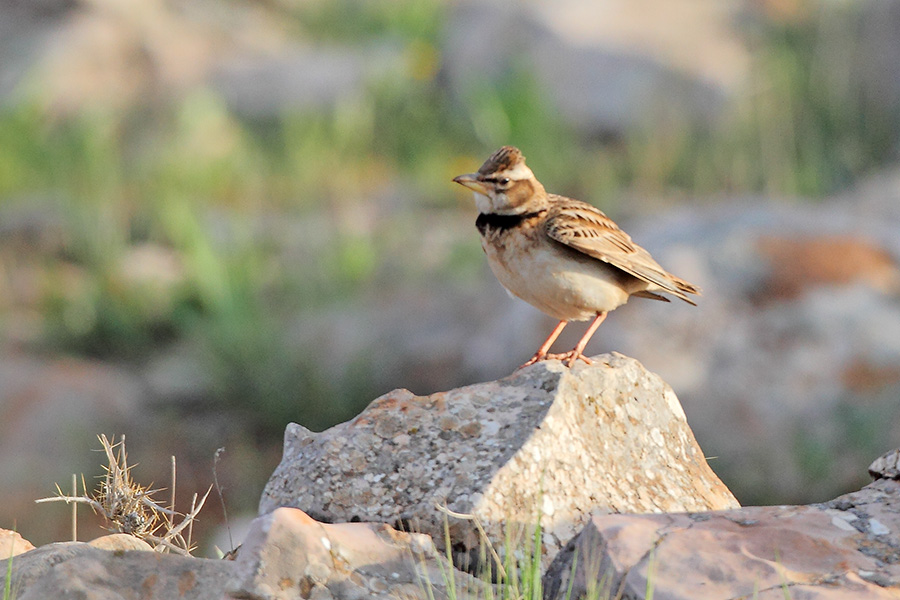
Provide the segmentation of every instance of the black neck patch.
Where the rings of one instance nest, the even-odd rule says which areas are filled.
[[[515,214],[511,215],[491,214],[480,213],[477,218],[476,222],[476,226],[481,235],[485,235],[488,230],[503,232],[510,230],[519,226],[526,220],[541,213],[538,212],[532,212],[519,215]]]

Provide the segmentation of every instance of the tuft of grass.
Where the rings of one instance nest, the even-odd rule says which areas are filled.
[[[6,569],[4,577],[3,591],[2,600],[13,600],[14,596],[11,585],[12,585],[12,571],[14,554],[13,556],[14,549],[11,546],[10,555],[7,560]]]
[[[175,469],[174,456],[172,462],[172,498],[168,508],[153,498],[153,494],[161,491],[142,486],[134,481],[131,477],[123,438],[118,443],[102,434],[98,436],[107,459],[106,472],[95,492],[89,495],[82,476],[83,495],[65,495],[57,484],[58,496],[40,499],[35,503],[63,501],[69,504],[86,504],[106,520],[109,530],[130,535],[148,542],[159,552],[174,552],[188,556],[194,549],[191,538],[192,524],[203,507],[212,487],[198,500],[195,494],[190,513],[182,516],[180,523],[175,523],[176,513],[174,509]]]
[[[453,600],[457,598],[495,600],[543,600],[542,545],[543,529],[537,517],[533,525],[524,529],[520,524],[505,526],[502,553],[495,548],[476,516],[452,512],[444,506],[437,509],[445,515],[443,526],[445,555],[437,562],[441,578],[439,582],[431,580],[424,556],[413,557],[420,566],[419,586],[429,600],[438,598],[437,589],[444,590],[447,598]],[[601,576],[599,556],[584,560],[575,552],[567,586],[559,600],[620,600],[624,592],[624,579],[617,590],[613,590],[612,572],[608,571]],[[477,564],[469,564],[468,557],[454,557],[450,533],[449,518],[473,521],[480,541]],[[584,563],[586,594],[578,599],[572,597],[576,570],[580,559]],[[655,555],[651,552],[648,568],[647,599],[652,598],[655,588]],[[469,573],[475,573],[474,583],[465,577]],[[460,578],[467,582],[463,586],[457,582]]]
[[[648,557],[647,578],[645,593],[645,600],[652,600],[654,593],[654,587],[653,583],[657,564],[656,547],[653,547],[650,552]]]

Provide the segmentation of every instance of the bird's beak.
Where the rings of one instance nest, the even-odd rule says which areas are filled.
[[[488,187],[483,182],[479,181],[476,174],[472,173],[473,174],[465,174],[455,177],[453,181],[480,194],[488,195]]]

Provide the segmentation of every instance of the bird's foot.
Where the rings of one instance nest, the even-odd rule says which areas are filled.
[[[589,365],[594,364],[594,361],[590,358],[586,356],[581,352],[576,350],[574,350],[561,354],[552,356],[554,358],[562,361],[565,366],[570,368],[574,366],[577,361],[580,360]]]
[[[577,360],[581,360],[587,364],[593,364],[594,361],[580,352],[573,350],[568,352],[556,354],[548,353],[537,353],[530,359],[520,366],[518,370],[545,360],[558,360],[562,361],[564,365],[571,368]]]

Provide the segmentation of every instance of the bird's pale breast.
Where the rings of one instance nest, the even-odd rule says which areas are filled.
[[[647,284],[606,263],[582,254],[548,238],[542,229],[543,215],[534,215],[512,226],[492,227],[484,222],[478,226],[482,234],[482,244],[492,271],[503,286],[511,293],[556,319],[577,321],[590,319],[601,311],[609,311],[625,303],[631,293],[647,288]]]

